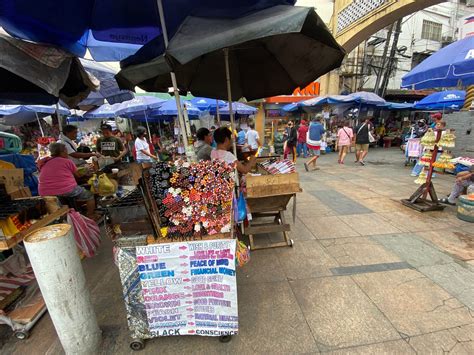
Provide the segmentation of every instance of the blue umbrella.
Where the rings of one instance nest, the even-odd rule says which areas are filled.
[[[91,74],[100,81],[100,85],[99,90],[95,92],[91,92],[87,98],[78,105],[93,105],[103,100],[99,105],[104,103],[104,99],[110,104],[119,103],[124,101],[133,99],[134,95],[129,90],[122,90],[119,88],[115,78],[116,71],[102,64],[89,60],[81,59],[81,63],[87,72]]]
[[[196,97],[189,101],[193,104],[193,105],[202,111],[209,111],[210,114],[215,114],[217,110],[217,105],[219,108],[220,112],[220,108],[226,105],[226,101],[209,98],[201,97]]]
[[[130,118],[132,118],[136,115],[141,115],[146,112],[150,110],[156,109],[162,106],[166,101],[166,100],[153,96],[142,95],[144,96],[138,96],[130,100],[122,102],[118,111],[118,115]]]
[[[400,110],[398,111],[407,110],[413,110],[414,108],[414,104],[412,103],[402,103],[386,102],[386,104],[384,105],[379,106],[388,110]]]
[[[88,48],[95,61],[116,61],[121,60],[133,54],[146,43],[154,39],[164,50],[157,0],[142,0],[139,5],[128,0],[49,0],[46,5],[42,1],[32,0],[2,0],[0,7],[0,25],[13,36],[35,42],[53,44],[83,58]],[[295,0],[238,0],[217,2],[213,0],[162,0],[168,33],[171,38],[188,14],[203,17],[229,17],[236,18],[253,11],[280,4],[294,4]]]
[[[282,107],[281,110],[284,112],[293,112],[298,111],[299,107],[298,103],[291,103]]]
[[[252,115],[256,113],[257,112],[257,108],[238,102],[233,102],[232,105],[232,110],[234,114],[243,115]],[[230,115],[229,106],[229,104],[226,104],[226,105],[219,109],[220,113],[227,116]]]
[[[386,103],[386,101],[385,100],[374,93],[361,91],[362,92],[357,92],[344,96],[341,97],[343,98],[336,99],[332,99],[332,101],[339,101],[344,103],[351,102],[368,105],[382,105]]]
[[[46,116],[56,113],[56,106],[36,105],[0,105],[0,123],[6,125],[20,125],[31,122],[37,120],[42,132],[42,128],[39,119]],[[63,107],[64,106],[59,105],[59,113],[62,115],[70,115],[71,113],[68,109]]]
[[[176,105],[176,101],[174,98],[166,101],[157,109],[150,112],[149,116],[153,118],[162,118],[167,117],[178,116],[178,110]],[[181,102],[182,106],[185,105],[189,119],[198,119],[201,115],[201,111],[196,107],[189,101]]]
[[[402,88],[420,89],[444,87],[456,87],[460,82],[464,85],[469,85],[474,84],[474,36],[470,36],[453,43],[441,49],[429,57],[417,66],[402,78]]]
[[[455,110],[459,110],[463,107],[465,99],[466,92],[459,90],[453,90],[447,91],[437,92],[429,95],[415,104],[415,109],[426,110],[444,110],[448,109]]]
[[[88,119],[96,119],[113,118],[117,116],[121,108],[121,103],[117,103],[112,105],[108,104],[104,104],[95,109],[91,110],[84,114],[84,117]]]

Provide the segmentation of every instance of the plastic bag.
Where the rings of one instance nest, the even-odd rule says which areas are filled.
[[[98,194],[102,196],[106,196],[111,195],[115,193],[117,188],[117,184],[112,181],[114,180],[109,179],[106,174],[102,174],[98,176],[95,173],[89,180],[88,182],[91,187],[91,191],[96,194]]]
[[[243,193],[240,193],[240,194],[237,201],[237,221],[238,223],[243,221],[246,219],[247,215],[247,210],[246,201]]]
[[[74,230],[74,236],[76,243],[77,247],[83,252],[86,257],[90,257],[94,256],[97,249],[100,244],[100,231],[99,227],[95,221],[87,217],[82,215],[73,209],[71,209],[68,214],[67,219],[68,223],[73,226]]]

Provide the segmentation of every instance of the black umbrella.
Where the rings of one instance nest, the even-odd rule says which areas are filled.
[[[86,97],[92,90],[96,90],[96,85],[89,76],[78,59],[58,48],[27,42],[5,35],[0,35],[0,104],[50,104],[57,103],[59,98],[71,107],[75,106]]]
[[[146,63],[128,66],[118,73],[117,79],[121,87],[133,90],[137,86],[147,91],[166,91],[173,85],[168,72],[175,71],[178,87],[182,92],[192,91],[193,95],[238,101],[242,96],[249,100],[290,93],[298,86],[303,87],[329,71],[340,66],[345,53],[332,36],[323,22],[312,8],[281,5],[266,9],[238,19],[214,19],[194,17],[188,17],[170,41],[164,56],[160,56]],[[225,84],[227,79],[223,49],[228,49],[228,57],[232,94],[230,98]]]

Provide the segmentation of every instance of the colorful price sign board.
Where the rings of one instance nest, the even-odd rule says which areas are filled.
[[[149,329],[152,336],[184,335],[219,336],[238,334],[238,315],[235,259],[236,241],[231,239],[221,240],[197,241],[151,245],[136,248],[136,257]]]

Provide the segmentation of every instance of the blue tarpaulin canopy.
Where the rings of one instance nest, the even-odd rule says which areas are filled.
[[[113,118],[117,116],[120,109],[120,103],[117,103],[112,105],[108,104],[104,104],[95,109],[91,110],[84,114],[84,117],[88,119],[98,119]]]
[[[441,49],[429,57],[402,78],[402,88],[419,89],[446,87],[456,87],[460,82],[464,85],[469,85],[474,84],[474,36],[470,36],[453,43]]]
[[[414,104],[412,103],[399,103],[391,102],[387,102],[385,103],[387,104],[379,106],[382,108],[393,111],[412,110],[414,109]]]
[[[9,33],[16,37],[36,42],[56,45],[82,58],[88,48],[95,61],[119,61],[131,55],[144,45],[158,36],[157,41],[163,43],[161,35],[162,33],[157,5],[157,0],[141,0],[139,3],[127,0],[50,0],[46,1],[28,0],[1,0],[0,5],[0,25]],[[294,5],[295,0],[238,0],[228,1],[202,0],[162,0],[168,32],[170,39],[188,15],[203,17],[238,17],[253,11],[280,4]],[[155,52],[150,58],[157,56]]]
[[[464,104],[466,92],[461,90],[453,90],[447,91],[437,92],[429,95],[415,104],[415,108],[421,110],[452,110],[456,111],[461,109]]]

